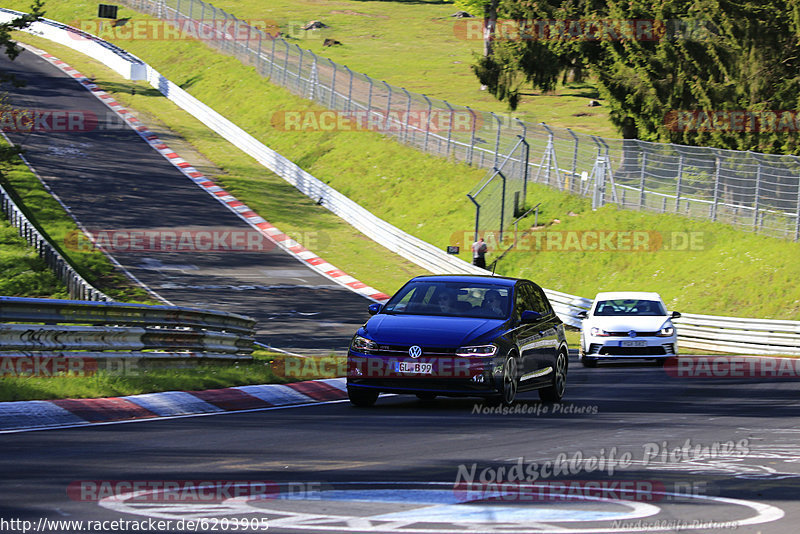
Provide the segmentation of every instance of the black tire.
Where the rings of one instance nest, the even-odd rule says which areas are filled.
[[[349,399],[352,405],[359,407],[370,407],[374,405],[379,395],[379,391],[370,389],[354,388],[347,387],[347,390]]]
[[[507,358],[503,368],[503,377],[502,390],[499,399],[502,404],[508,406],[512,405],[517,395],[519,387],[519,379],[518,364],[516,359],[512,353]]]
[[[581,360],[582,365],[587,368],[596,368],[598,363],[596,359],[584,357]]]
[[[540,399],[545,402],[560,402],[566,389],[568,364],[567,357],[563,352],[559,352],[554,367],[552,384],[539,390]]]
[[[416,395],[418,399],[425,401],[431,401],[435,399],[437,395],[433,393],[417,393]]]

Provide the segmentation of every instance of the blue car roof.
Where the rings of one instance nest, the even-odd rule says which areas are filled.
[[[504,287],[512,287],[519,279],[515,278],[486,275],[460,275],[426,275],[414,277],[409,281],[439,281],[462,282],[473,282],[478,281]]]

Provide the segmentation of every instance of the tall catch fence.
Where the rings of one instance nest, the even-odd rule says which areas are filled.
[[[419,149],[491,170],[484,183],[495,181],[494,170],[504,158],[516,161],[516,166],[506,162],[505,179],[539,183],[591,197],[594,208],[612,203],[626,208],[676,214],[722,222],[767,235],[798,240],[800,236],[800,159],[796,157],[629,140],[607,139],[470,109],[410,92],[339,65],[278,36],[278,27],[263,31],[201,0],[122,0],[125,5],[192,32],[209,45],[255,67],[261,75],[297,94],[332,110],[343,112],[365,128],[378,131]],[[493,222],[483,213],[475,218],[483,229],[502,230],[513,219],[496,217]],[[517,147],[520,135],[530,148],[529,161],[521,160]],[[504,198],[489,201],[485,192],[483,203],[504,204]]]

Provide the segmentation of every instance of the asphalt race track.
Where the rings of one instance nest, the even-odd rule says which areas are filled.
[[[383,396],[372,409],[359,409],[342,402],[28,432],[0,434],[0,532],[337,532],[470,533],[738,532],[780,534],[796,531],[800,520],[800,404],[796,379],[682,378],[649,364],[602,364],[596,369],[584,369],[572,358],[565,403],[547,405],[530,392],[505,412],[473,399],[418,400],[411,396]],[[153,251],[146,255],[116,254],[120,262],[174,303],[226,309],[255,316],[262,321],[259,339],[283,348],[342,348],[365,315],[367,300],[330,282],[281,252],[184,254]],[[185,178],[130,130],[13,134],[11,139],[26,146],[28,159],[86,227],[104,229],[245,228],[239,219]],[[105,117],[106,109],[82,88],[30,53],[1,65],[29,82],[10,96],[14,105],[26,108],[88,110]]]
[[[596,369],[583,369],[573,361],[565,403],[547,406],[528,393],[514,408],[518,413],[490,413],[479,400],[441,398],[426,403],[411,396],[382,397],[374,408],[359,409],[342,402],[293,408],[3,435],[1,467],[4,481],[0,488],[0,517],[24,520],[169,520],[177,532],[179,520],[206,519],[204,533],[232,528],[232,522],[247,519],[255,533],[265,521],[269,532],[677,532],[676,526],[702,526],[694,532],[779,533],[794,532],[800,518],[800,448],[795,424],[799,405],[796,382],[676,378],[652,365],[602,365]],[[499,488],[479,482],[485,480],[513,481]],[[532,484],[518,483],[521,477],[537,476]],[[171,483],[172,493],[159,491]]]
[[[321,275],[266,241],[252,239],[258,236],[246,223],[182,174],[121,121],[82,86],[33,53],[25,51],[13,62],[0,54],[0,68],[26,81],[25,88],[8,88],[10,105],[29,110],[86,112],[108,126],[91,128],[92,120],[85,120],[83,131],[56,131],[8,132],[9,139],[25,148],[27,160],[86,228],[112,236],[135,230],[157,237],[156,245],[143,252],[129,253],[124,245],[113,256],[132,274],[174,304],[218,309],[249,315],[259,320],[258,341],[284,349],[310,349],[343,350],[356,330],[368,317],[366,309],[370,301]],[[160,237],[170,233],[205,232],[217,238],[197,241],[203,245],[212,244],[212,251],[168,252]],[[269,213],[260,214],[269,221]]]

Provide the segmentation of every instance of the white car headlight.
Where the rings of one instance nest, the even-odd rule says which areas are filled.
[[[593,327],[590,329],[590,333],[592,336],[601,337],[607,337],[611,334],[609,334],[605,331],[597,327]]]
[[[361,336],[355,335],[351,343],[351,349],[358,352],[366,352],[372,350],[377,350],[379,347],[377,343],[371,340]]]
[[[657,335],[657,336],[662,337],[669,337],[673,335],[674,335],[675,330],[673,326],[666,326],[662,328],[661,328]]]
[[[486,357],[493,356],[497,351],[497,346],[490,344],[489,345],[469,346],[459,347],[456,352],[456,355],[462,357]]]

